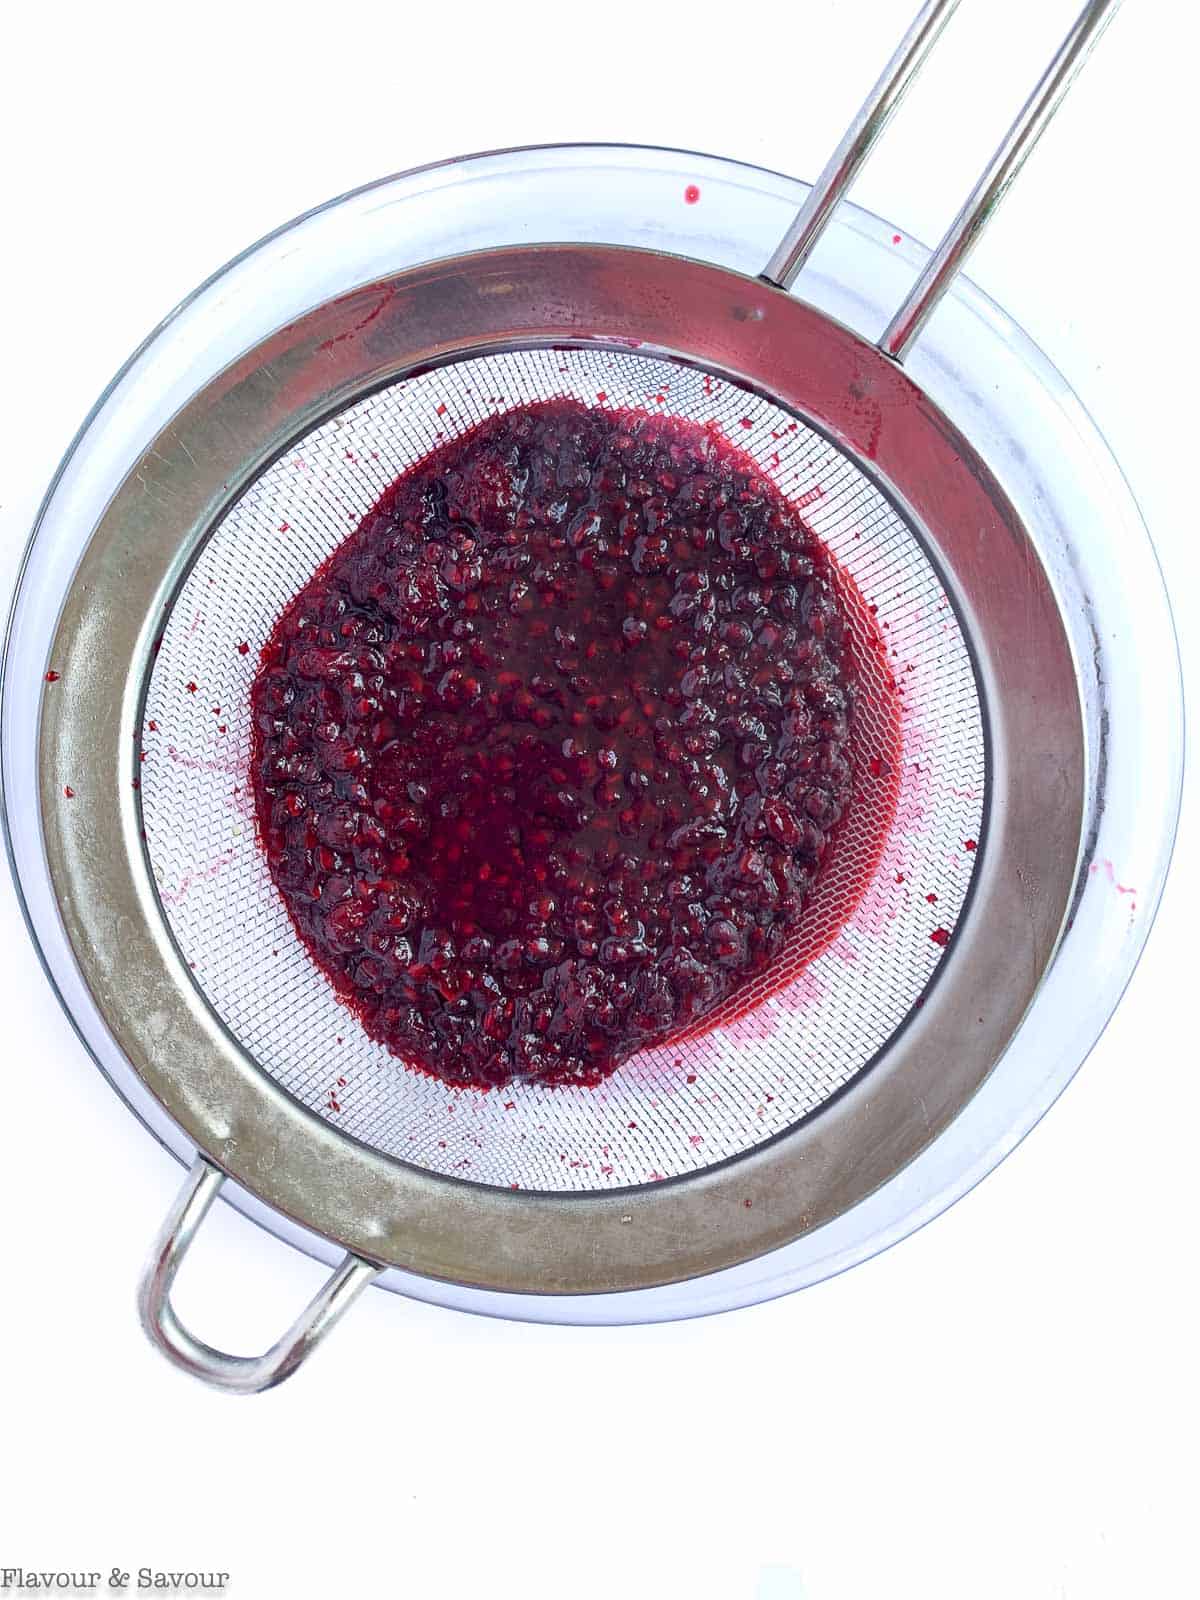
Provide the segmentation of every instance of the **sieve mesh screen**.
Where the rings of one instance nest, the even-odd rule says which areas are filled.
[[[969,889],[985,794],[985,747],[978,691],[966,642],[935,570],[905,520],[875,485],[829,441],[772,403],[693,368],[625,351],[530,349],[464,360],[394,384],[353,405],[300,439],[247,490],[208,537],[171,610],[149,680],[142,733],[141,798],[149,857],[170,929],[210,1004],[241,1044],[281,1086],[344,1133],[427,1170],[491,1185],[558,1191],[621,1187],[697,1171],[742,1153],[794,1125],[865,1068],[905,1019],[944,954],[939,930],[953,930]],[[608,405],[659,410],[688,421],[716,422],[794,502],[875,611],[887,654],[853,641],[863,684],[853,732],[862,781],[799,933],[783,959],[704,1034],[638,1055],[594,1090],[515,1083],[501,1091],[455,1090],[403,1066],[342,1006],[296,936],[257,844],[249,779],[250,691],[261,647],[283,607],[399,474],[437,445],[501,409],[563,395],[594,404],[602,392]],[[871,783],[870,752],[893,747],[882,695],[870,692],[881,671],[896,676],[902,708],[896,817],[881,846],[880,807],[893,781]],[[873,880],[845,926],[840,926],[845,889],[878,854]]]

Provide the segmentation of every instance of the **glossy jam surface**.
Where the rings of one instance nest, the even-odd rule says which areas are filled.
[[[373,1036],[406,1061],[451,1083],[493,1087],[517,1079],[596,1084],[636,1050],[694,1030],[774,961],[790,938],[851,795],[853,695],[843,596],[830,560],[799,514],[747,457],[716,431],[636,412],[592,409],[564,399],[505,413],[436,451],[405,473],[281,614],[253,686],[253,779],[259,831],[274,880],[308,951]]]

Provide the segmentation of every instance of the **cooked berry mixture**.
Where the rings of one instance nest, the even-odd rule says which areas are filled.
[[[689,1032],[775,960],[793,932],[851,792],[850,736],[853,696],[843,604],[831,560],[784,496],[715,429],[560,400],[502,414],[436,451],[403,475],[284,611],[265,650],[254,688],[253,778],[259,826],[271,872],[306,948],[371,1034],[405,1061],[451,1083],[493,1087],[517,1079],[594,1085],[638,1049]]]

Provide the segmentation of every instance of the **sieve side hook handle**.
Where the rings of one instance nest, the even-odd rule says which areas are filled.
[[[139,1288],[138,1306],[141,1323],[152,1342],[173,1364],[212,1386],[231,1393],[248,1394],[264,1391],[292,1375],[382,1269],[350,1253],[284,1335],[261,1356],[235,1356],[218,1350],[192,1335],[177,1318],[169,1297],[181,1263],[224,1180],[224,1174],[201,1155],[196,1160],[156,1240]]]
[[[878,341],[880,351],[900,362],[962,267],[965,260],[1060,105],[1080,68],[1120,4],[1120,0],[1088,0],[1038,83],[1004,137],[972,191]],[[787,290],[800,271],[831,217],[957,5],[958,0],[927,0],[838,146],[761,276]]]

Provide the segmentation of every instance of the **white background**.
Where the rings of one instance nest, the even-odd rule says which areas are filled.
[[[135,1326],[131,1296],[146,1246],[182,1177],[87,1061],[40,975],[6,879],[0,885],[0,1233],[7,1281],[0,1296],[0,1566],[223,1568],[246,1600],[350,1594],[551,1600],[1096,1600],[1197,1595],[1196,1194],[1195,899],[1198,883],[1193,793],[1157,930],[1119,1015],[1065,1099],[1005,1165],[948,1215],[880,1259],[797,1297],[689,1325],[590,1331],[486,1322],[370,1292],[305,1373],[265,1398],[231,1401],[180,1377],[150,1350]],[[280,6],[28,6],[7,19],[0,138],[7,243],[0,257],[0,580],[9,583],[45,483],[88,406],[132,347],[193,285],[254,238],[316,202],[389,171],[477,148],[556,140],[614,139],[712,150],[812,177],[905,25],[915,0],[812,0],[708,12],[694,5]],[[1142,0],[1123,9],[974,259],[972,271],[1062,367],[1107,434],[1146,512],[1176,605],[1193,692],[1199,688],[1196,537],[1195,84],[1198,25],[1184,0]],[[855,195],[916,238],[935,239],[1074,12],[1076,0],[967,0]],[[218,1207],[180,1287],[181,1311],[209,1337],[241,1350],[266,1345],[317,1284],[321,1270]]]

